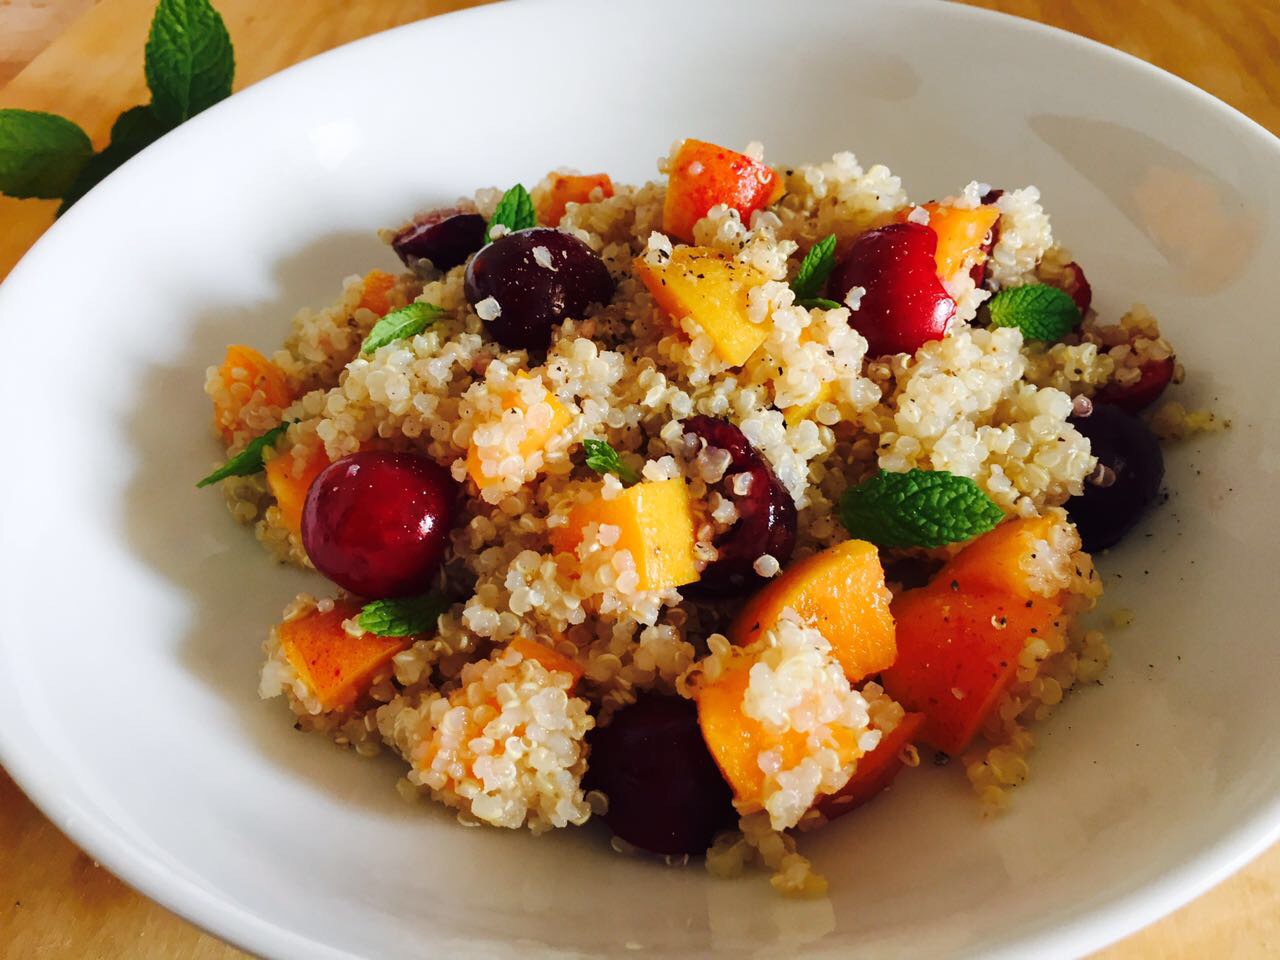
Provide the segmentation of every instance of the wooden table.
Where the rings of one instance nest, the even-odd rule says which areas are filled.
[[[224,960],[245,956],[137,894],[96,865],[56,830],[0,771],[0,957],[17,959],[130,958],[134,960]],[[963,0],[1063,27],[1142,57],[1206,89],[1280,134],[1280,6],[1273,0]],[[0,91],[0,106],[56,111],[77,120],[100,145],[117,113],[147,99],[141,68],[143,47],[154,0],[100,0]],[[315,53],[374,31],[476,3],[472,0],[216,0],[236,45],[238,87],[251,83]],[[1280,845],[1227,882],[1171,916],[1098,955],[1107,960],[1271,957],[1280,954]],[[15,58],[32,45],[31,32],[58,28],[93,0],[0,0],[0,80],[16,71]],[[0,198],[0,279],[51,221],[56,204]]]

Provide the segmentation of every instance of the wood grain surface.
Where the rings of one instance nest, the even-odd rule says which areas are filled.
[[[0,959],[60,960],[64,958],[154,960],[228,960],[245,956],[140,896],[92,862],[46,820],[0,770]],[[975,5],[1042,21],[1122,49],[1179,75],[1225,100],[1274,132],[1280,132],[1280,4],[1273,0],[962,0]],[[85,11],[0,91],[0,106],[56,111],[76,120],[100,146],[118,113],[148,99],[140,65],[153,0],[64,0],[0,0],[0,82],[17,71],[45,37]],[[475,0],[214,0],[227,21],[237,52],[237,88],[334,46],[392,26],[475,4]],[[1096,960],[1199,960],[1210,956],[1244,960],[1280,956],[1280,845],[1229,880],[1180,911],[1097,955]],[[56,203],[0,199],[0,279],[49,225]]]
[[[0,0],[0,85],[6,83],[22,69],[55,38],[97,1],[95,0]]]

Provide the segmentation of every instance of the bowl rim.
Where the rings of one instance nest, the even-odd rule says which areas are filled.
[[[99,810],[86,811],[60,792],[61,774],[46,772],[38,755],[0,723],[0,764],[31,802],[75,844],[131,887],[205,931],[252,954],[357,960],[355,955],[263,918],[210,891],[136,845]],[[1101,949],[1170,914],[1227,878],[1280,840],[1280,798],[1278,794],[1260,801],[1253,815],[1147,883],[1102,906],[1078,906],[1051,923],[1031,924],[986,957],[1077,956]],[[1204,110],[1229,118],[1240,131],[1280,156],[1280,138],[1243,112],[1181,77],[1126,52],[1069,31],[1020,16],[961,3],[940,4],[935,0],[856,0],[871,9],[929,9],[932,14],[984,22],[1031,36],[1038,36],[1171,88]],[[203,136],[206,128],[253,101],[267,101],[279,91],[304,84],[310,75],[384,44],[389,35],[432,29],[439,20],[502,18],[516,0],[496,0],[402,24],[338,45],[256,81],[160,138],[138,154],[162,163],[165,151],[189,138]],[[96,194],[139,174],[140,165],[132,157],[41,235],[0,284],[0,316],[14,279],[38,270],[45,251],[65,229],[64,223],[92,215]],[[575,7],[591,0],[524,0],[524,5]]]

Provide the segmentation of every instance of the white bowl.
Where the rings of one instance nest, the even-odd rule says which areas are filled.
[[[1207,95],[1125,55],[1027,22],[934,2],[793,3],[648,1],[498,5],[427,21],[348,45],[255,86],[169,135],[94,191],[39,242],[0,290],[11,355],[0,388],[6,418],[0,570],[5,596],[0,658],[0,760],[46,813],[88,852],[145,893],[224,937],[262,954],[308,958],[626,954],[787,956],[1070,955],[1096,948],[1174,908],[1230,873],[1280,834],[1280,701],[1272,607],[1280,398],[1275,389],[1274,264],[1280,261],[1280,150],[1271,135]],[[842,148],[893,167],[918,199],[954,190],[972,177],[1005,186],[1039,184],[1059,235],[1087,266],[1102,312],[1143,300],[1164,320],[1190,375],[1179,396],[1230,416],[1234,429],[1169,451],[1170,502],[1101,564],[1111,583],[1106,606],[1135,609],[1136,625],[1113,635],[1115,660],[1104,686],[1080,691],[1047,726],[1010,815],[983,823],[956,768],[915,771],[888,798],[804,841],[831,884],[830,900],[796,903],[775,897],[761,874],[733,883],[612,854],[600,827],[548,837],[460,828],[445,810],[406,806],[395,794],[396,762],[368,762],[292,730],[284,707],[255,697],[260,638],[288,598],[313,580],[275,567],[214,493],[192,486],[220,454],[209,434],[202,372],[232,340],[274,347],[298,305],[328,303],[344,275],[394,261],[372,230],[481,186],[532,180],[561,163],[641,181],[673,139],[690,134],[733,145],[762,138],[774,160],[818,159]]]

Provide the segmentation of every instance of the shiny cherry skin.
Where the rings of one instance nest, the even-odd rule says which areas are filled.
[[[730,792],[703,740],[694,703],[679,697],[642,694],[639,700],[615,713],[609,725],[589,732],[590,753],[583,787],[600,791],[608,797],[608,809],[603,818],[617,836],[643,850],[668,855],[704,853],[718,831],[732,827],[737,819]]]
[[[421,259],[429,260],[437,270],[446,271],[462,263],[483,245],[486,225],[484,217],[474,212],[466,212],[453,207],[434,211],[419,217],[409,226],[400,231],[391,241],[392,248],[408,268],[414,268]]]
[[[737,426],[725,420],[700,415],[689,418],[683,425],[685,434],[694,434],[708,446],[726,450],[732,458],[722,480],[712,487],[733,501],[738,513],[738,521],[715,541],[718,558],[708,565],[697,582],[685,588],[691,595],[722,596],[755,589],[763,580],[754,570],[755,561],[764,554],[772,555],[782,566],[790,560],[795,544],[798,519],[794,501],[765,460]],[[743,474],[751,478],[745,494],[739,494],[734,488],[734,477]]]
[[[422,455],[398,452],[364,451],[339,459],[320,472],[307,492],[302,519],[302,541],[306,553],[317,570],[343,588],[362,597],[376,599],[417,594],[429,589],[445,558],[459,489],[447,470]]]
[[[853,286],[865,289],[858,310],[852,312],[850,324],[868,340],[868,356],[915,352],[923,343],[943,338],[957,307],[936,275],[937,234],[927,226],[906,221],[867,231],[857,238],[842,261],[836,267],[829,281],[830,298],[842,303]]]
[[[568,318],[582,319],[591,303],[608,304],[614,292],[614,282],[600,257],[586,244],[570,234],[551,228],[531,228],[499,237],[483,249],[468,263],[464,288],[468,301],[474,306],[491,297],[497,303],[497,314],[484,321],[488,332],[499,344],[509,349],[544,350],[550,345],[553,327]]]
[[[1086,550],[1095,551],[1115,546],[1139,520],[1157,498],[1164,473],[1164,462],[1159,442],[1142,420],[1118,407],[1096,402],[1089,417],[1072,417],[1071,424],[1090,440],[1092,452],[1107,469],[1106,484],[1100,484],[1097,477],[1086,480],[1083,494],[1068,500],[1066,506],[1069,517],[1075,523]]]

